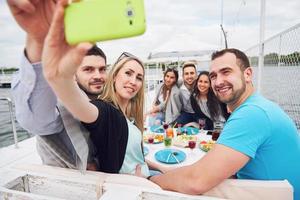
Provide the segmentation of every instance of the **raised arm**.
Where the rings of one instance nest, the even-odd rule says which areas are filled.
[[[27,56],[31,63],[39,62],[41,61],[41,57],[44,40],[47,34],[49,29],[49,25],[51,21],[55,5],[55,1],[33,0],[7,0],[8,5],[14,18],[19,25],[27,34],[26,44]]]
[[[82,43],[76,46],[70,46],[66,43],[65,38],[63,25],[64,7],[67,2],[65,1],[61,1],[57,4],[51,24],[50,29],[47,35],[44,46],[42,57],[44,75],[57,96],[68,110],[73,114],[73,116],[84,122],[89,123],[94,122],[98,116],[98,109],[94,105],[90,103],[88,98],[80,89],[75,80],[75,73],[83,58],[92,46],[92,44],[86,43]]]
[[[22,127],[31,133],[39,135],[46,135],[59,132],[63,128],[62,121],[56,109],[57,100],[55,95],[49,85],[45,80],[42,73],[41,58],[42,51],[44,40],[49,29],[49,23],[51,20],[53,11],[55,6],[53,1],[8,0],[7,2],[13,16],[19,25],[26,33],[26,45],[20,68],[18,73],[14,74],[12,84],[12,93],[16,109],[16,118]]]
[[[44,78],[42,71],[42,67],[40,63],[31,64],[24,56],[18,73],[14,74],[12,84],[12,88],[11,92],[13,96],[14,103],[15,105],[16,117],[21,126],[29,132],[38,135],[47,135],[59,132],[62,130],[63,126],[62,121],[56,108],[57,103],[57,99],[55,95],[49,85]]]

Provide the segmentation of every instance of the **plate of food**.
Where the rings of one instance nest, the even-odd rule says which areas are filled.
[[[150,127],[150,131],[153,133],[164,133],[164,130],[162,125],[154,125]]]
[[[215,141],[210,140],[208,141],[202,141],[199,143],[199,147],[202,151],[207,152],[212,149],[215,143]]]
[[[143,137],[143,141],[146,143],[152,144],[151,143],[155,144],[162,143],[164,139],[164,138],[163,134],[145,134]],[[153,140],[153,141],[151,140],[152,138]]]
[[[186,159],[186,155],[183,151],[176,149],[164,149],[155,153],[155,159],[160,162],[168,164],[178,164],[182,162]]]
[[[188,146],[188,142],[192,140],[193,141],[197,141],[197,137],[194,135],[188,135],[184,134],[182,135],[178,135],[173,141],[173,145],[181,147],[186,147]]]

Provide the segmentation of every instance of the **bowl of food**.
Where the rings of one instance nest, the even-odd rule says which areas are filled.
[[[151,143],[155,144],[162,143],[164,139],[164,138],[163,134],[145,134],[143,137],[143,141],[146,143],[152,144]]]
[[[207,141],[205,141],[204,140],[199,143],[199,148],[205,152],[208,152],[209,151],[214,147],[215,141],[211,140]]]

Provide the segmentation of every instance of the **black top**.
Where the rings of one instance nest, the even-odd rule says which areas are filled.
[[[196,116],[197,120],[201,118],[205,118],[205,125],[204,129],[207,130],[213,130],[214,128],[213,123],[214,121],[208,117],[208,116],[203,113],[195,98],[192,98],[191,96],[191,104]],[[226,121],[228,119],[230,115],[227,111],[227,109],[226,104],[222,103],[220,103],[215,106],[218,106],[220,109],[221,115],[223,115]]]
[[[95,122],[91,123],[82,123],[90,133],[91,139],[95,146],[96,151],[96,155],[99,164],[98,169],[100,171],[110,173],[118,173],[122,166],[124,160],[128,138],[128,127],[126,119],[122,112],[111,104],[98,99],[91,101],[98,109],[99,113],[98,117]]]

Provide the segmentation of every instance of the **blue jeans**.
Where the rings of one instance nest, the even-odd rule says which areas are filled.
[[[180,115],[176,120],[177,124],[181,124],[184,125],[191,122],[197,122],[197,117],[195,113],[188,113],[184,111],[182,111]]]

